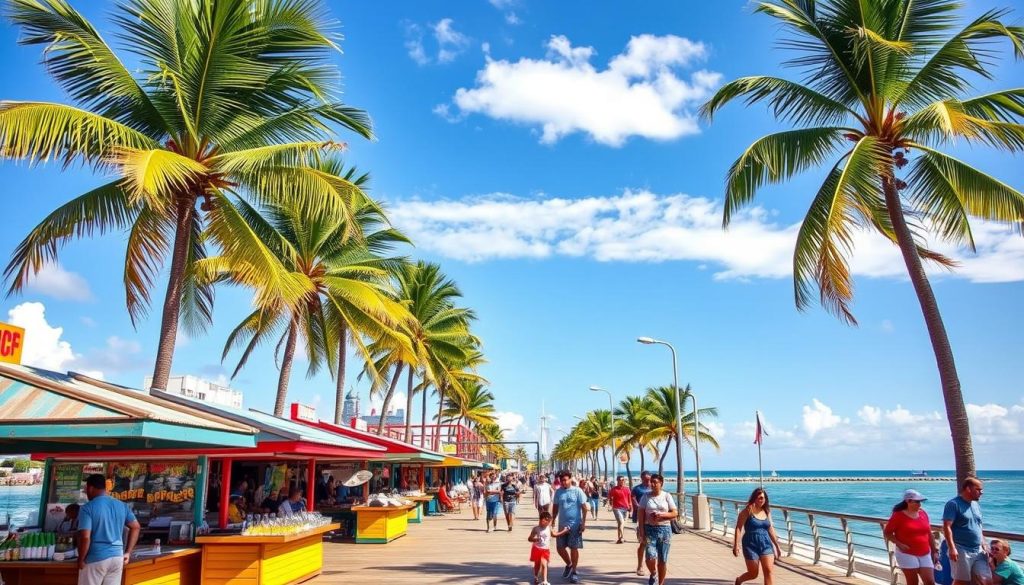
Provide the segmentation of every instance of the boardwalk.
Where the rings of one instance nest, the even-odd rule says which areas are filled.
[[[532,584],[531,570],[528,561],[529,543],[525,540],[537,517],[526,499],[520,511],[529,511],[529,518],[520,518],[512,532],[504,530],[504,520],[499,520],[499,532],[485,533],[483,520],[473,522],[471,511],[465,505],[462,513],[424,519],[424,523],[410,526],[408,535],[387,545],[326,544],[324,574],[309,583],[317,585],[363,583],[393,583],[400,584],[449,583],[463,585]],[[612,585],[625,583],[645,585],[648,578],[635,576],[636,546],[635,536],[630,532],[626,544],[615,544],[615,527],[609,511],[601,510],[601,520],[588,522],[584,549],[581,553],[580,573],[584,584]],[[731,585],[743,566],[742,560],[733,557],[729,547],[705,535],[686,533],[674,536],[667,583],[675,585]],[[817,574],[804,564],[785,562],[776,569],[775,585],[865,585],[860,581]],[[560,578],[563,564],[553,550],[550,580],[553,585],[568,583]],[[759,577],[753,584],[760,585],[764,582]]]

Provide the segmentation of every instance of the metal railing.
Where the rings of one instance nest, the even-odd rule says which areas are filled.
[[[849,576],[855,576],[884,581],[894,585],[906,582],[896,564],[892,544],[885,540],[883,533],[888,518],[847,514],[772,504],[771,514],[784,557],[793,557],[808,561],[815,565],[829,566]],[[708,496],[712,533],[728,540],[734,535],[736,518],[746,505],[745,501]],[[1024,565],[1024,534],[993,531],[985,531],[986,542],[997,538],[1009,543],[1012,551],[1011,558]],[[942,538],[942,526],[932,524],[933,537],[940,543]]]

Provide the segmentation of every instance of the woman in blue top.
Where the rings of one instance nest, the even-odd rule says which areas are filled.
[[[766,491],[760,487],[753,490],[745,508],[738,517],[734,533],[733,554],[738,557],[741,542],[747,571],[735,579],[735,585],[757,578],[761,567],[764,572],[764,585],[773,585],[773,568],[775,556],[781,556],[781,548],[772,524],[769,500]]]

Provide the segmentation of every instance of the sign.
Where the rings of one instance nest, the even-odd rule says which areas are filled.
[[[457,446],[452,443],[441,443],[441,453],[448,455],[455,455],[457,452]]]
[[[300,403],[292,403],[291,408],[293,419],[301,420],[315,423],[319,422],[316,413],[316,408],[312,406]]]
[[[149,464],[149,471],[145,486],[145,498],[147,503],[157,503],[182,504],[195,499],[195,484],[196,462],[162,462]],[[165,506],[161,510],[165,512],[169,509]],[[179,506],[171,506],[172,509]]]
[[[16,364],[20,364],[21,362],[24,341],[25,329],[16,326],[0,322],[0,362]]]
[[[58,464],[54,466],[54,489],[55,503],[62,504],[68,504],[77,502],[84,497],[82,489],[83,481],[83,464],[70,464]]]
[[[148,467],[147,463],[137,463],[117,462],[112,465],[112,488],[110,492],[111,497],[123,501],[145,500]]]

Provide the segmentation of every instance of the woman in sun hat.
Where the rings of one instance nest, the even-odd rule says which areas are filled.
[[[885,538],[894,544],[894,554],[897,564],[904,574],[908,585],[934,585],[934,567],[938,559],[938,551],[932,535],[928,514],[922,509],[922,502],[927,500],[921,493],[913,489],[907,489],[903,495],[903,500],[894,506],[893,512],[884,529]]]

